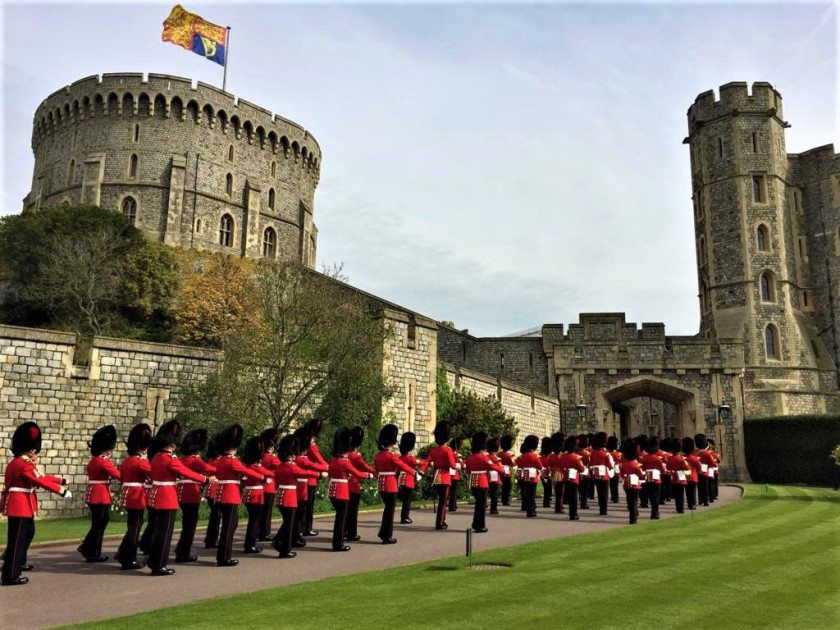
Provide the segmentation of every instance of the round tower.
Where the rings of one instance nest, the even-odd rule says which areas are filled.
[[[297,260],[314,268],[317,232],[313,219],[314,192],[319,178],[321,154],[317,141],[303,127],[208,84],[168,75],[122,73],[88,77],[55,92],[42,102],[34,116],[32,142],[35,164],[31,191],[24,200],[24,212],[51,205],[88,203],[121,211],[149,237],[173,246],[208,249],[254,258]]]
[[[721,86],[718,101],[711,90],[699,95],[688,111],[689,135],[684,142],[690,145],[701,327],[701,336],[712,339],[737,339],[744,343],[746,412],[752,415],[819,411],[819,386],[810,373],[817,365],[806,318],[807,294],[799,284],[803,239],[799,238],[794,209],[799,192],[790,182],[784,134],[788,124],[783,120],[781,95],[768,83],[755,82],[750,93],[746,83],[734,82]]]

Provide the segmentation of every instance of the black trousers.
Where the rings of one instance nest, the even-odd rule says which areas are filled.
[[[333,529],[332,546],[332,550],[339,550],[343,548],[345,542],[346,522],[347,509],[349,501],[342,499],[330,498],[331,502],[335,510],[335,517]]]
[[[279,508],[282,518],[282,523],[277,533],[274,538],[273,543],[274,548],[282,555],[290,552],[292,545],[296,508],[282,506]]]
[[[564,505],[565,486],[564,482],[560,481],[556,481],[554,484],[555,506],[554,513],[563,513],[564,511],[563,505]]]
[[[489,493],[490,509],[490,514],[498,514],[499,492],[500,487],[501,483],[490,483]]]
[[[349,495],[350,497],[347,508],[346,525],[346,538],[352,540],[358,535],[358,517],[360,502],[360,494],[351,492]]]
[[[679,513],[683,513],[684,511],[685,493],[686,485],[675,482],[672,482],[671,487],[672,496],[674,500],[676,512]]]
[[[692,510],[696,508],[697,500],[697,486],[696,482],[689,481],[685,488],[686,494],[686,501],[688,509]]]
[[[293,541],[303,542],[303,534],[306,530],[306,524],[308,505],[308,500],[305,501],[298,498],[298,507],[295,514],[295,520],[293,524]]]
[[[709,505],[709,499],[708,478],[702,474],[700,474],[699,479],[697,483],[697,488],[699,503],[705,506]]]
[[[642,491],[645,495],[651,511],[651,518],[659,517],[659,512],[661,488],[661,484],[651,483],[643,483]]]
[[[275,493],[264,493],[264,501],[261,512],[258,533],[258,539],[263,540],[267,539],[271,536],[272,526],[272,516],[275,500]]]
[[[536,494],[537,482],[521,482],[522,500],[522,506],[525,512],[526,511],[528,516],[536,516]]]
[[[564,497],[569,507],[569,514],[570,520],[576,520],[578,509],[578,485],[570,481],[566,481],[564,484]]]
[[[609,512],[607,512],[609,485],[609,481],[604,479],[596,479],[591,481],[594,483],[594,489],[597,493],[597,497],[599,508],[599,515],[605,515]]]
[[[437,499],[435,525],[438,529],[442,528],[445,523],[446,510],[448,498],[448,494],[450,490],[450,486],[442,484],[436,484],[434,487]]]
[[[400,518],[402,524],[405,520],[410,519],[410,512],[415,490],[404,486],[400,488],[399,497],[401,501],[401,513]]]
[[[205,546],[214,547],[218,546],[219,533],[221,514],[218,503],[213,499],[208,498],[208,504],[210,507],[209,519],[205,535]]]
[[[639,490],[630,488],[632,489],[625,489],[625,493],[627,501],[627,508],[629,516],[629,522],[632,524],[637,522],[638,517],[639,505],[638,506],[640,492]]]
[[[541,483],[543,488],[543,501],[542,503],[544,508],[547,508],[551,506],[553,484],[550,478],[548,479],[541,479]]]
[[[94,558],[102,555],[102,543],[105,531],[110,520],[110,504],[88,504],[91,520],[91,526],[80,547],[80,551],[85,558]]]
[[[670,475],[665,474],[662,478],[661,490],[660,499],[660,506],[671,500],[672,496],[671,489],[671,480]]]
[[[503,506],[508,506],[510,503],[510,499],[512,484],[512,478],[509,476],[505,476],[503,475],[501,479],[501,502]]]
[[[379,539],[386,540],[393,537],[393,526],[397,494],[396,492],[379,492],[380,496],[384,504],[384,508],[382,516],[381,526],[378,535]]]
[[[127,515],[126,532],[120,545],[117,552],[117,556],[122,566],[128,566],[137,561],[137,550],[144,518],[144,510],[140,509],[127,509]]]
[[[579,478],[579,483],[577,488],[580,500],[580,505],[581,509],[588,509],[588,496],[589,486],[590,480],[588,476],[581,475]]]
[[[610,500],[611,503],[619,503],[619,484],[620,480],[618,474],[616,474],[609,480]]]
[[[217,563],[226,562],[231,559],[233,538],[238,525],[239,515],[238,508],[239,504],[224,503],[219,504],[221,527],[218,547],[216,557]]]
[[[459,480],[452,479],[449,493],[448,498],[448,510],[452,512],[457,511],[457,499],[458,487],[461,481]]]
[[[176,545],[175,554],[176,560],[183,560],[190,556],[198,520],[199,510],[199,503],[188,503],[186,504],[181,504],[182,518],[182,526],[178,542]]]
[[[175,518],[177,510],[163,510],[155,509],[154,526],[149,553],[149,558],[147,564],[152,570],[158,570],[167,566],[169,559],[170,548],[174,527]]]
[[[262,504],[247,503],[246,506],[248,517],[245,534],[244,546],[245,550],[255,548],[258,538],[260,525],[262,517]]]
[[[718,498],[718,477],[714,476],[709,478],[709,499],[710,503]],[[835,485],[840,481],[840,474],[835,473]],[[834,468],[840,468],[839,466]]]
[[[156,516],[156,511],[152,508],[147,508],[147,514],[146,525],[139,541],[138,547],[146,556],[151,548],[152,537],[154,533]]]
[[[314,505],[316,498],[318,485],[313,486],[309,486],[308,491],[308,501],[306,517],[307,517],[306,524],[306,531],[313,531]]]
[[[471,493],[475,500],[475,505],[472,526],[473,530],[478,530],[486,528],[486,517],[485,517],[487,501],[488,489],[476,487],[471,487]]]
[[[4,554],[1,574],[3,583],[15,580],[20,578],[21,568],[25,562],[25,552],[27,531],[31,527],[34,532],[34,518],[14,517],[9,516],[7,523],[7,546]]]

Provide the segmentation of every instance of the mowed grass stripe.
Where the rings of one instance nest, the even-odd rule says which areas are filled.
[[[610,628],[683,628],[689,619],[706,619],[718,628],[775,628],[840,627],[838,608],[838,523],[840,500],[831,491],[807,488],[748,486],[742,502],[677,518],[483,552],[474,557],[474,563],[510,562],[514,568],[489,571],[464,571],[465,559],[456,558],[261,591],[92,624],[87,627],[148,628],[151,623],[188,628],[268,624],[299,629],[332,627],[355,628],[472,628],[513,624],[517,627]]]

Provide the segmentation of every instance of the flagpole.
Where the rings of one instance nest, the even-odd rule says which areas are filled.
[[[227,26],[226,29],[227,30],[225,46],[225,60],[223,72],[223,85],[222,87],[223,91],[226,91],[226,82],[227,72],[229,53],[229,46],[231,27]]]

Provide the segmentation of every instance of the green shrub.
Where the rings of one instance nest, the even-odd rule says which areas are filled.
[[[806,415],[748,419],[744,421],[745,449],[747,468],[754,482],[783,484],[802,483],[813,485],[830,485],[832,478],[832,463],[829,458],[831,451],[840,441],[840,416],[820,416]]]

